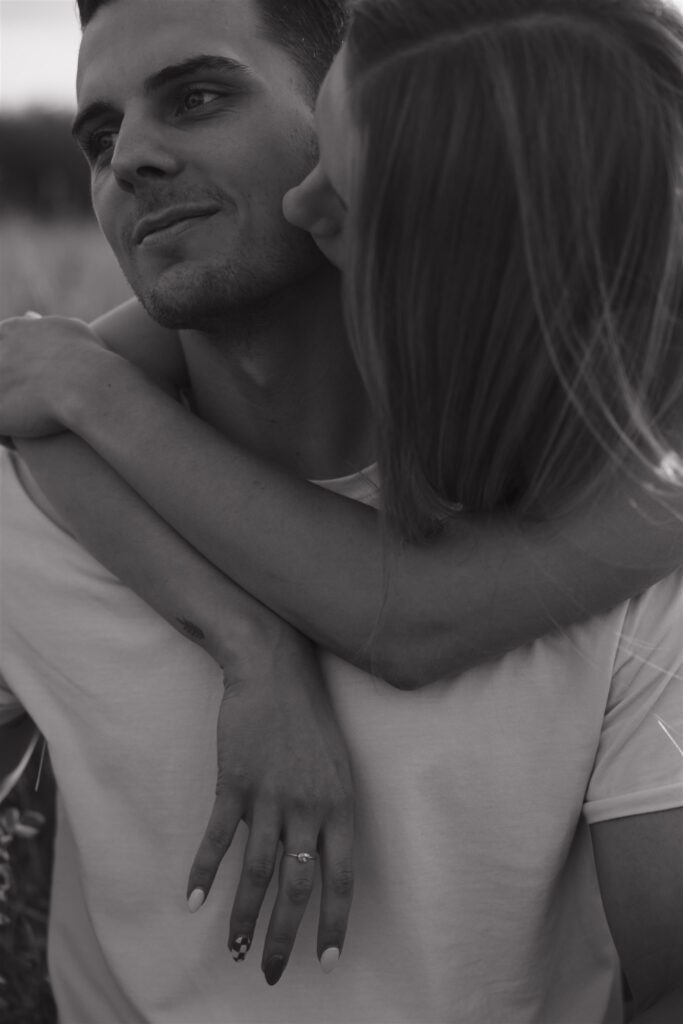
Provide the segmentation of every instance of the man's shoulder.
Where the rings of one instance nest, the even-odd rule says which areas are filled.
[[[679,570],[628,603],[621,624],[609,693],[604,714],[599,748],[593,768],[583,812],[589,824],[607,820],[679,808],[683,805],[683,782],[681,774],[680,739],[683,722],[683,709],[680,698],[683,679],[683,573]]]
[[[644,646],[651,649],[665,648],[672,651],[683,661],[683,569],[679,569],[663,579],[643,593],[630,600],[627,606],[621,640],[622,650],[628,653]]]

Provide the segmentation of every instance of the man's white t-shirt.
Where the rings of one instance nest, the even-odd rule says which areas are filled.
[[[191,916],[184,900],[188,872],[210,812],[215,778],[215,730],[222,676],[207,654],[180,636],[43,514],[27,497],[17,477],[13,455],[2,452],[0,723],[26,709],[47,737],[60,790],[50,932],[50,968],[62,1024],[445,1024],[610,1024],[621,1020],[618,965],[600,901],[587,824],[597,821],[683,806],[683,578],[675,574],[632,602],[561,635],[547,637],[460,677],[416,692],[400,692],[327,653],[322,658],[327,684],[350,749],[357,794],[356,892],[346,945],[337,971],[324,976],[315,959],[318,896],[311,899],[289,966],[278,986],[269,989],[259,969],[267,912],[263,912],[252,951],[244,964],[234,964],[227,949],[228,918],[242,859],[244,835],[239,833],[203,909]],[[353,498],[372,502],[377,487],[367,474],[329,484]]]

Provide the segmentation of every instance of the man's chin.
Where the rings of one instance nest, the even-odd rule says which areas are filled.
[[[177,264],[162,271],[152,283],[141,280],[142,275],[131,275],[129,279],[140,301],[151,317],[163,326],[171,329],[210,330],[223,319],[241,311],[267,304],[272,297],[300,284],[329,266],[315,246],[303,246],[297,253],[288,252],[285,259],[274,258],[255,267],[223,262],[202,262]]]
[[[179,329],[191,327],[196,314],[190,305],[189,309],[186,302],[179,301],[179,297],[167,296],[157,290],[150,291],[137,291],[138,298],[150,317],[163,326],[170,329]]]
[[[130,281],[141,303],[152,318],[165,327],[175,329],[197,329],[208,319],[212,320],[224,315],[231,301],[227,284],[229,277],[224,268],[215,266],[203,267],[177,265],[164,271],[151,283],[140,279],[141,275]]]

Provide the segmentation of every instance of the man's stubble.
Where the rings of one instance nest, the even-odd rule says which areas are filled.
[[[243,316],[258,319],[259,310],[266,310],[275,298],[309,280],[314,288],[317,275],[328,266],[309,236],[296,232],[297,236],[275,244],[271,240],[260,247],[258,260],[244,260],[218,255],[213,258],[178,263],[161,272],[152,284],[147,284],[133,271],[129,276],[130,284],[150,316],[164,327],[214,332],[221,322]]]

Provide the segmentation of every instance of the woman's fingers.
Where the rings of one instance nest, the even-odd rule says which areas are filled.
[[[268,985],[275,985],[280,979],[287,965],[299,926],[313,889],[318,863],[318,835],[303,828],[288,829],[283,840],[284,847],[280,863],[278,892],[270,920],[262,957],[262,969]]]
[[[280,825],[271,815],[260,817],[256,807],[245,851],[242,870],[232,910],[228,945],[234,960],[239,963],[244,960],[251,946],[257,919],[274,870],[280,835]]]
[[[340,817],[326,828],[321,836],[320,848],[322,881],[321,902],[318,935],[318,957],[323,971],[328,974],[336,967],[344,944],[353,895],[354,872],[353,867],[353,814],[349,812]]]
[[[335,967],[343,948],[353,893],[353,814],[345,809],[318,833],[316,824],[285,828],[284,849],[281,856],[277,894],[264,944],[262,967],[267,983],[274,986],[280,979],[286,967],[320,867],[322,880],[318,941],[318,955],[322,969],[327,973]],[[231,914],[228,947],[236,963],[243,961],[250,950],[258,917],[274,871],[282,830],[281,820],[271,806],[260,814],[257,805],[250,825],[241,874]],[[209,822],[190,872],[187,892],[190,911],[199,909],[209,892],[219,866],[232,841],[243,814],[243,800],[220,794],[216,798]]]
[[[207,827],[190,871],[187,889],[188,908],[193,912],[201,907],[209,892],[219,866],[232,841],[243,812],[243,799],[227,792],[219,792],[216,797]]]

